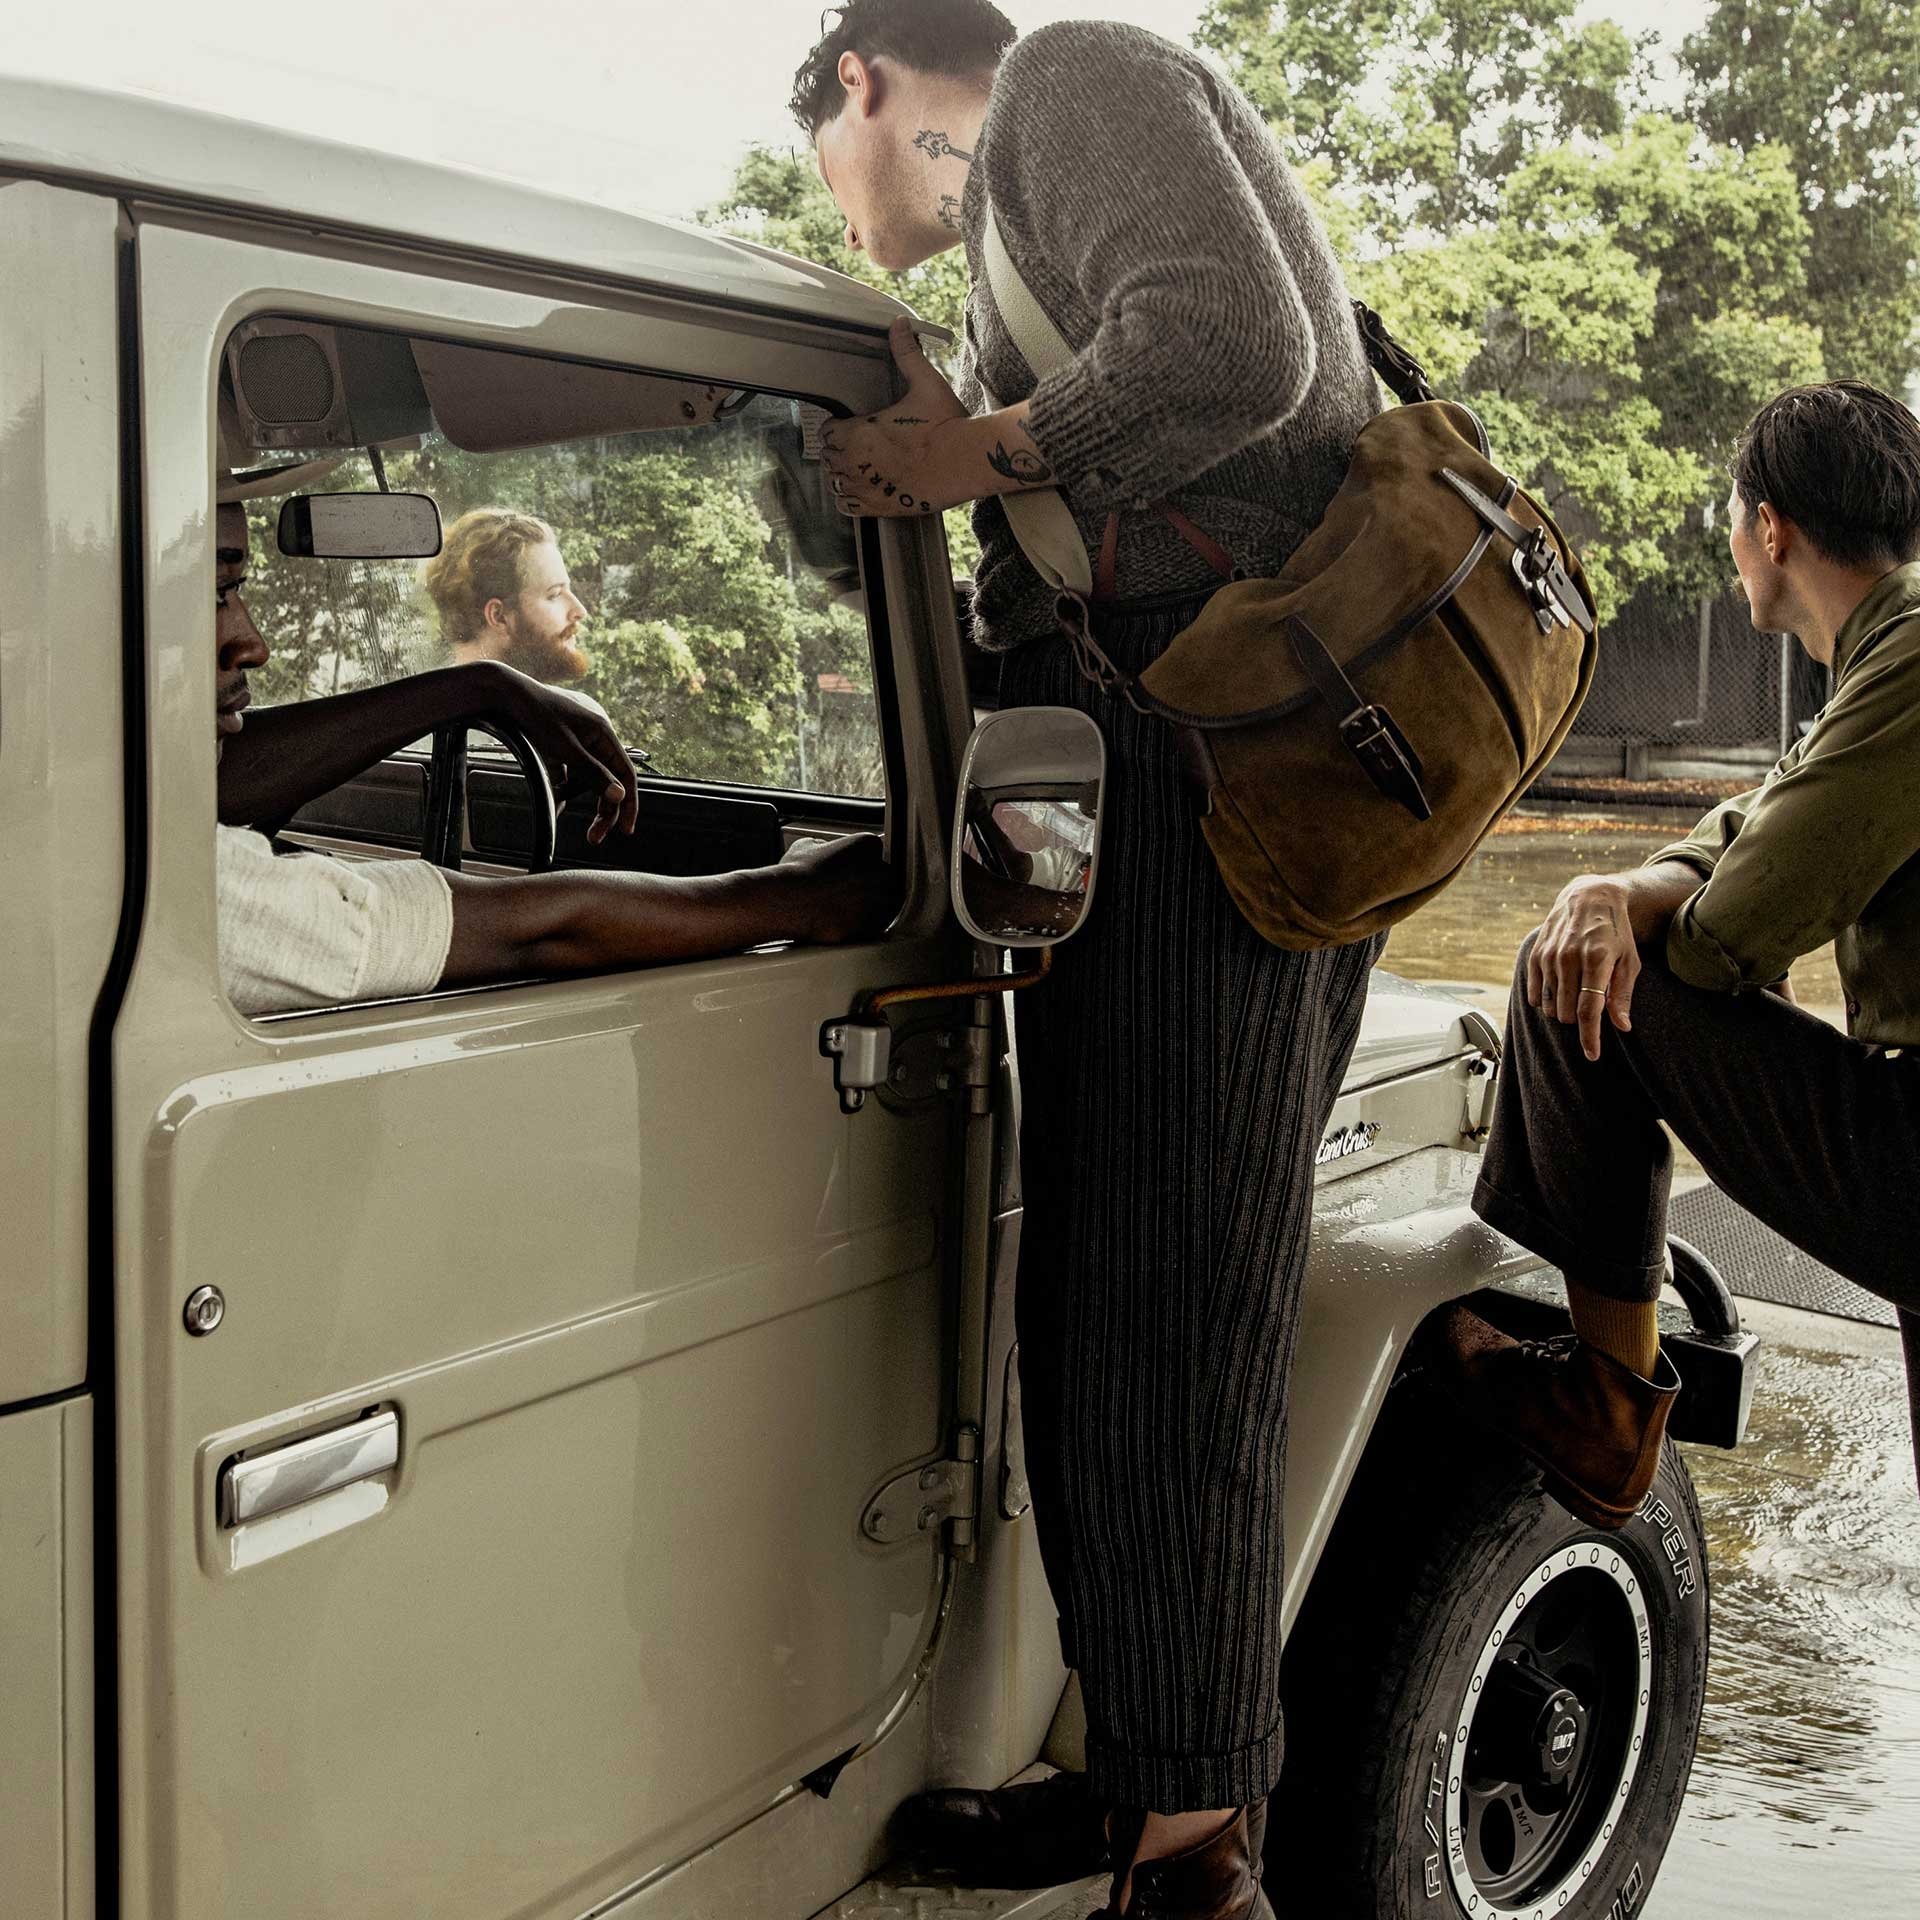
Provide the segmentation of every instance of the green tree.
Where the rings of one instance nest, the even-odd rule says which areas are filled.
[[[1198,36],[1266,92],[1260,101],[1304,168],[1355,286],[1427,363],[1439,389],[1481,413],[1503,458],[1528,478],[1583,547],[1605,615],[1643,587],[1690,595],[1718,584],[1725,566],[1707,522],[1733,436],[1758,403],[1782,385],[1823,375],[1822,309],[1808,296],[1809,226],[1788,151],[1778,143],[1727,144],[1672,116],[1644,111],[1648,52],[1609,21],[1576,24],[1571,0],[1380,0],[1338,65],[1314,68],[1316,53],[1339,19],[1327,0],[1216,0]]]
[[[1719,0],[1705,24],[1683,47],[1694,118],[1711,137],[1745,153],[1771,146],[1790,151],[1808,231],[1804,305],[1822,328],[1830,372],[1868,379],[1898,394],[1909,387],[1920,356],[1920,2],[1898,0]]]
[[[1334,184],[1368,190],[1371,226],[1384,237],[1422,231],[1448,235],[1466,223],[1496,218],[1505,184],[1518,164],[1542,145],[1584,134],[1606,137],[1622,130],[1638,88],[1640,50],[1614,22],[1574,23],[1577,0],[1366,0],[1352,8],[1327,0],[1213,0],[1196,31],[1196,42],[1220,55],[1300,163],[1323,162]]]

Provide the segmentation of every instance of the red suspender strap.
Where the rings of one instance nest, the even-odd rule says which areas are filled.
[[[1110,512],[1106,520],[1099,552],[1096,559],[1093,576],[1093,599],[1099,602],[1112,602],[1116,596],[1117,551],[1121,516],[1116,512]]]
[[[1234,564],[1228,551],[1177,509],[1165,502],[1155,503],[1152,510],[1224,579],[1230,581],[1236,577]],[[1112,603],[1116,598],[1117,558],[1120,528],[1120,515],[1111,511],[1107,517],[1093,571],[1093,600],[1097,603]]]
[[[1230,554],[1179,510],[1164,501],[1156,504],[1153,510],[1215,571],[1224,579],[1230,581],[1234,579],[1236,570]]]

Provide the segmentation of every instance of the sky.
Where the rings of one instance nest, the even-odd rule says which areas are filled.
[[[325,7],[189,0],[0,0],[0,72],[52,77],[174,100],[403,154],[503,174],[586,199],[685,218],[718,199],[749,144],[793,145],[800,137],[785,111],[794,69],[818,34],[818,0],[331,0]],[[1059,18],[1094,16],[1125,20],[1187,41],[1204,0],[999,0],[1021,32]],[[1633,31],[1686,32],[1705,11],[1706,0],[1588,0],[1583,15],[1610,15]]]

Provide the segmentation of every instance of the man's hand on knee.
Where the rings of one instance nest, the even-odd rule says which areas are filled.
[[[1589,1061],[1599,1059],[1603,1016],[1622,1032],[1629,1030],[1632,993],[1641,969],[1626,881],[1620,876],[1580,876],[1562,890],[1534,939],[1527,964],[1526,991],[1529,1005],[1579,1029],[1582,1049]]]

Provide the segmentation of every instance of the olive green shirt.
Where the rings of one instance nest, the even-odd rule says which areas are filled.
[[[1920,561],[1900,567],[1878,581],[1836,636],[1834,694],[1807,735],[1786,754],[1759,788],[1728,800],[1704,817],[1688,838],[1657,853],[1647,864],[1678,860],[1695,866],[1707,880],[1672,919],[1666,944],[1674,976],[1699,989],[1729,992],[1764,988],[1785,976],[1794,960],[1834,940],[1851,1034],[1883,1045],[1920,1046]]]

